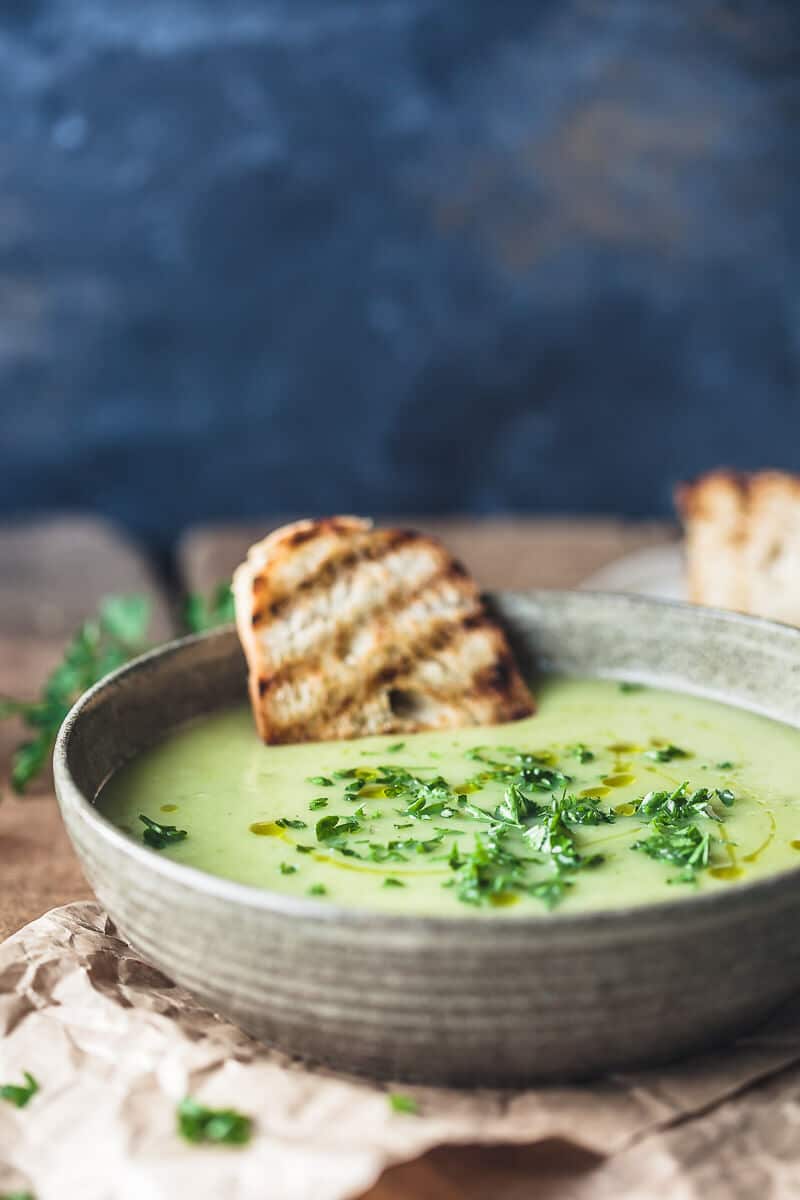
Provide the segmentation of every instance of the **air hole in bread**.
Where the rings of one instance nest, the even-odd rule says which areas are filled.
[[[415,719],[426,707],[426,699],[422,694],[410,689],[393,688],[388,691],[388,702],[393,715],[400,719]]]

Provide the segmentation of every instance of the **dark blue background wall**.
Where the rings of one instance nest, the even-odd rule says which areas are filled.
[[[632,514],[667,511],[671,481],[713,463],[800,465],[800,5],[794,2],[503,0],[2,0],[0,25],[0,513],[94,506],[163,543],[192,518],[294,510],[615,510]]]

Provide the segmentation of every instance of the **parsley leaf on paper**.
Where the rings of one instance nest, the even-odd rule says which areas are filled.
[[[180,1103],[177,1110],[178,1131],[186,1140],[195,1143],[212,1143],[234,1145],[243,1145],[249,1141],[252,1133],[253,1119],[232,1109],[214,1109],[206,1107],[188,1095]]]
[[[7,1084],[0,1086],[0,1099],[4,1100],[13,1104],[18,1108],[24,1108],[39,1090],[38,1081],[26,1070],[23,1074],[26,1081],[24,1085]]]

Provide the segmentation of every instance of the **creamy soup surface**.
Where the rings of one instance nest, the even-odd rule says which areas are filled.
[[[265,746],[257,739],[248,707],[238,708],[186,727],[120,770],[103,788],[97,805],[114,824],[173,860],[245,884],[342,905],[411,914],[513,918],[524,915],[586,911],[684,898],[763,877],[800,863],[800,733],[790,727],[704,699],[606,681],[553,678],[539,685],[537,715],[519,722],[487,728],[281,747]]]

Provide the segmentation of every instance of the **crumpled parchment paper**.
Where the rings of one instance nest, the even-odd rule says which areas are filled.
[[[40,1200],[335,1200],[362,1195],[390,1164],[414,1158],[433,1146],[449,1143],[533,1143],[555,1138],[603,1156],[601,1166],[567,1187],[564,1197],[715,1197],[797,1195],[800,1184],[800,1073],[788,1069],[800,1060],[800,1004],[789,1005],[762,1028],[731,1047],[666,1068],[581,1085],[532,1088],[522,1092],[464,1091],[397,1086],[418,1101],[420,1116],[392,1113],[387,1097],[389,1087],[312,1070],[257,1043],[230,1024],[208,1012],[125,945],[95,902],[54,909],[0,946],[0,1082],[19,1082],[27,1069],[42,1087],[23,1110],[0,1101],[0,1194],[28,1189]],[[188,1092],[213,1107],[236,1107],[256,1120],[252,1141],[244,1148],[195,1146],[180,1139],[175,1130],[175,1106]],[[764,1145],[775,1151],[764,1163]]]

